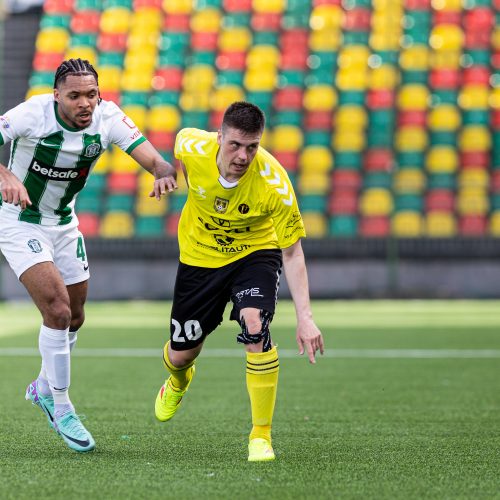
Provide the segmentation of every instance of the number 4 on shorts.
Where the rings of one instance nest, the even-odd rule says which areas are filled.
[[[78,239],[77,244],[77,254],[76,252],[77,258],[78,258],[85,262],[86,260],[85,248],[83,242],[83,238],[81,235]]]

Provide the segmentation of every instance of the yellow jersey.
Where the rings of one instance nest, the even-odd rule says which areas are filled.
[[[180,261],[187,265],[210,268],[218,268],[240,259],[257,250],[287,248],[306,234],[293,188],[285,170],[271,154],[261,147],[245,173],[236,183],[230,183],[221,177],[216,162],[216,157],[218,150],[217,133],[191,128],[186,128],[177,133],[174,156],[184,164],[187,175],[188,196],[180,218],[178,233],[180,252]]]

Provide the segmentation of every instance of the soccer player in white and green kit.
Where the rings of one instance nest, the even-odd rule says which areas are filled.
[[[278,351],[271,338],[270,325],[275,311],[282,261],[296,311],[297,323],[296,337],[301,355],[306,351],[310,362],[314,364],[316,351],[324,352],[322,335],[313,320],[310,304],[307,274],[301,240],[305,232],[294,191],[285,170],[276,159],[259,145],[266,119],[258,106],[246,102],[236,102],[226,110],[219,133],[193,129],[182,129],[176,137],[175,156],[181,163],[189,188],[187,201],[182,212],[178,233],[180,256],[171,315],[170,340],[164,347],[163,359],[170,376],[160,389],[155,402],[155,413],[158,420],[167,421],[173,417],[194,376],[196,358],[201,351],[206,338],[222,321],[226,303],[232,302],[231,318],[240,324],[241,332],[236,338],[246,349],[246,380],[252,411],[252,427],[249,437],[248,460],[254,462],[274,460],[275,456],[271,440],[271,427],[277,390],[279,366]]]
[[[70,382],[70,354],[76,343],[78,330],[83,324],[89,270],[83,237],[78,228],[78,220],[74,212],[75,197],[83,189],[94,164],[110,144],[116,144],[155,177],[150,195],[158,199],[167,191],[176,190],[175,169],[163,159],[132,122],[115,104],[100,99],[97,72],[87,60],[71,59],[61,63],[55,74],[54,93],[33,97],[0,116],[0,146],[11,141],[11,152],[8,166],[0,165],[0,249],[11,267],[27,290],[41,313],[43,322],[39,334],[39,345],[42,361],[40,375],[27,386],[26,398],[43,410],[51,426],[71,449],[82,452],[94,450],[94,439],[78,418],[68,393]]]

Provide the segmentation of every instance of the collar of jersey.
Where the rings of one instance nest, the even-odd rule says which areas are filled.
[[[70,127],[70,126],[66,124],[60,116],[58,112],[58,103],[54,101],[54,109],[57,122],[65,129],[72,132],[78,132],[81,130],[79,129]]]

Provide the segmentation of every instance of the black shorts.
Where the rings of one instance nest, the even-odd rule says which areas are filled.
[[[258,250],[237,261],[220,268],[207,268],[191,266],[180,263],[177,272],[171,318],[171,345],[174,350],[184,350],[193,348],[203,342],[205,338],[221,324],[226,305],[231,299],[233,306],[230,318],[239,322],[240,309],[250,307],[267,311],[273,315],[275,310],[282,264],[282,250]]]

